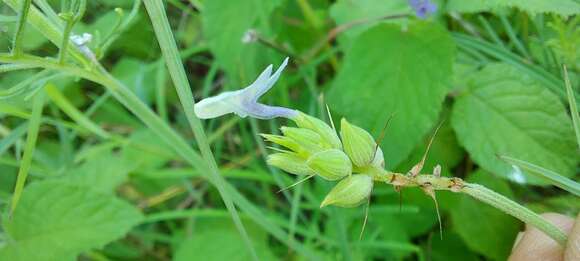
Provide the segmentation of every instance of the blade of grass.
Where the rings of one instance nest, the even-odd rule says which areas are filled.
[[[496,32],[483,15],[478,15],[478,19],[480,23],[484,28],[488,34],[497,46],[499,46],[505,49],[505,45],[504,44],[501,40]]]
[[[22,159],[20,164],[20,168],[18,172],[10,209],[10,217],[13,213],[17,206],[23,190],[30,168],[32,161],[32,156],[34,152],[38,135],[44,103],[44,92],[40,92],[35,95],[32,106],[32,114],[28,124],[28,130],[27,137]]]
[[[562,89],[561,81],[555,76],[546,71],[542,68],[536,65],[525,63],[524,59],[512,53],[494,45],[460,33],[452,33],[453,37],[458,44],[463,47],[475,49],[506,63],[510,64],[521,70],[545,85],[549,89],[553,92],[558,95],[564,100],[566,99],[566,91]],[[576,101],[577,107],[578,105],[578,101]]]
[[[22,0],[24,1],[20,1],[21,5],[18,14],[18,21],[15,33],[14,32],[13,45],[12,53],[15,57],[16,56],[20,55],[22,52],[22,41],[23,33],[26,23],[27,18],[30,8],[31,4],[31,0]]]
[[[524,169],[529,170],[529,173],[534,174],[539,177],[547,179],[551,184],[567,191],[576,195],[576,196],[580,196],[580,184],[559,174],[555,172],[533,164],[525,161],[513,158],[506,156],[500,156],[500,158],[510,164],[518,166]]]
[[[196,116],[194,112],[194,100],[184,68],[181,62],[180,55],[169,24],[162,1],[156,0],[145,0],[144,2],[154,28],[162,53],[167,65],[169,73],[172,79],[188,121],[201,151],[202,156],[207,164],[214,184],[220,193],[223,201],[231,215],[234,223],[251,253],[254,260],[258,260],[256,252],[229,194],[225,189],[227,182],[219,173],[218,167],[208,142],[200,120]]]
[[[565,65],[563,66],[564,76],[565,85],[567,92],[568,101],[570,108],[571,115],[573,122],[574,128],[577,140],[577,143],[580,149],[580,118],[577,106],[577,103],[574,95],[574,91],[571,85],[568,75],[567,67]]]
[[[500,16],[500,20],[502,24],[505,29],[507,34],[510,39],[514,44],[516,48],[520,53],[521,54],[526,57],[527,60],[531,60],[531,57],[526,49],[523,44],[517,36],[507,17],[503,14],[501,15]]]

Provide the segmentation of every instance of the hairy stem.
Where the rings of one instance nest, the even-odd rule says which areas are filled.
[[[532,225],[542,231],[563,246],[565,246],[567,241],[567,235],[563,233],[560,229],[537,214],[525,207],[492,190],[477,184],[467,184],[460,192],[467,194],[508,214],[528,224]]]
[[[442,190],[446,190],[458,193],[464,193],[472,197],[504,212],[518,219],[539,229],[563,246],[566,244],[567,236],[560,229],[537,214],[525,207],[496,192],[478,184],[468,183],[459,178],[453,177],[442,177],[426,174],[414,176],[394,172],[371,169],[370,172],[374,180],[380,182],[384,182],[399,187],[419,187],[425,189]]]

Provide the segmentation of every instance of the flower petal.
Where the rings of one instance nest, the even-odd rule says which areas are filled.
[[[255,102],[271,88],[279,78],[283,70],[284,70],[288,63],[289,58],[287,56],[281,65],[280,65],[275,73],[269,77],[269,79],[261,84],[253,84],[246,88],[248,93],[247,96],[249,98],[251,97],[253,102]],[[260,75],[259,80],[268,69],[272,70],[272,64]]]
[[[241,90],[225,92],[213,97],[206,98],[195,104],[194,111],[197,116],[202,119],[215,118],[230,113],[234,113],[242,118],[249,116],[260,119],[270,119],[278,117],[295,118],[299,113],[295,110],[282,107],[270,106],[256,102],[261,96],[271,88],[281,75],[281,73],[288,63],[288,56],[273,75],[271,76],[273,65],[268,66],[257,78],[252,84]]]

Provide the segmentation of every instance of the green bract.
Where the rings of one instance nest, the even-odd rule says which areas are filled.
[[[282,153],[275,153],[268,156],[267,162],[268,164],[279,168],[289,173],[299,175],[314,175],[315,173],[306,163],[304,159],[294,153],[288,152]]]
[[[343,151],[336,149],[332,149],[330,150],[326,150],[312,155],[307,161],[307,165],[323,178],[331,181],[340,179],[346,176],[351,174],[352,170],[352,166],[351,162],[348,157]]]
[[[321,120],[305,114],[301,112],[293,119],[298,126],[298,127],[311,130],[319,134],[322,139],[324,145],[330,148],[341,149],[342,145],[341,142],[336,133],[336,131],[327,124]]]
[[[341,207],[354,207],[359,205],[365,201],[371,193],[373,185],[372,177],[368,175],[364,174],[356,174],[348,177],[339,182],[327,195],[323,201],[320,206],[321,208],[328,205],[335,205]]]
[[[368,165],[374,160],[377,147],[373,137],[369,133],[363,129],[354,125],[350,124],[344,117],[341,121],[341,129],[340,133],[343,142],[344,150],[350,158],[352,160],[353,164],[359,167],[363,167]]]

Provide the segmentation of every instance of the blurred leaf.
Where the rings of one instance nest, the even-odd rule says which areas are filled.
[[[515,68],[504,64],[493,64],[487,66],[481,71],[475,74],[468,82],[468,89],[459,96],[453,109],[452,124],[457,133],[458,140],[463,144],[474,160],[483,168],[501,176],[520,182],[528,182],[532,184],[546,184],[546,182],[536,177],[528,175],[522,175],[521,171],[498,159],[496,155],[509,155],[552,170],[570,178],[574,173],[578,160],[572,127],[564,106],[557,97],[545,88],[541,87]]]
[[[454,53],[454,45],[448,33],[438,25],[421,22],[411,24],[405,31],[396,25],[380,24],[363,33],[355,39],[350,49],[346,51],[344,62],[328,94],[328,104],[340,114],[344,115],[348,120],[370,131],[373,135],[378,136],[390,114],[396,114],[381,145],[385,155],[387,166],[396,166],[410,154],[413,149],[436,123],[449,84]]]
[[[111,99],[104,102],[93,115],[92,118],[94,122],[102,126],[112,126],[119,125],[119,127],[128,129],[135,128],[139,128],[143,126],[141,122],[140,122],[134,117],[123,107],[118,102]]]
[[[139,60],[132,58],[123,58],[112,68],[112,73],[115,77],[123,82],[127,86],[145,103],[150,104],[154,101],[156,89],[156,75],[152,69],[155,68]]]
[[[338,26],[343,25],[363,20],[368,20],[369,22],[358,25],[340,35],[349,38],[353,38],[363,32],[377,24],[386,22],[390,23],[400,21],[400,20],[373,21],[385,16],[410,13],[410,9],[407,0],[393,0],[389,1],[377,0],[360,0],[356,1],[348,0],[339,0],[332,5],[330,9],[330,15]]]
[[[110,195],[101,194],[88,188],[60,181],[44,181],[34,183],[25,188],[21,201],[12,218],[4,221],[4,227],[11,239],[0,251],[0,260],[24,261],[33,260],[75,260],[79,253],[96,248],[101,248],[106,244],[123,236],[143,218],[136,208]]]
[[[37,29],[31,26],[25,26],[23,33],[23,38],[22,42],[24,51],[33,51],[40,48],[45,44],[48,43],[48,39],[43,36]],[[12,48],[13,37],[17,23],[15,22],[0,22],[0,50],[7,50]]]
[[[252,80],[266,64],[273,62],[264,60],[267,48],[258,43],[243,43],[242,39],[246,32],[252,29],[257,31],[261,36],[270,37],[268,30],[263,24],[269,22],[270,13],[280,4],[280,0],[241,0],[237,1],[221,0],[213,0],[204,2],[204,8],[202,13],[203,19],[203,30],[211,51],[220,65],[228,74],[232,83],[236,85],[242,82],[246,83]],[[256,60],[261,57],[262,62]]]
[[[139,129],[133,133],[129,138],[129,143],[124,146],[122,153],[124,158],[142,170],[154,169],[162,166],[170,160],[176,157],[174,151],[162,141],[157,138],[157,135],[148,129]]]
[[[226,260],[250,260],[251,256],[240,235],[231,221],[227,217],[219,218],[214,217],[210,218],[200,218],[196,219],[196,232],[189,238],[184,240],[179,246],[174,256],[174,261],[184,261],[195,260],[199,258],[210,261],[211,260],[219,261]],[[253,245],[260,260],[276,260],[268,245],[266,234],[255,225],[246,221],[244,223]]]
[[[443,120],[445,120],[435,137],[432,144],[424,166],[424,172],[429,173],[435,166],[439,164],[442,170],[442,175],[449,176],[452,169],[463,160],[464,152],[458,142],[452,129],[450,120],[446,120],[449,110],[445,109]],[[424,154],[427,146],[436,129],[432,129],[423,140],[423,142],[418,144],[411,154],[409,158],[407,159],[397,167],[397,170],[401,172],[407,172],[416,164],[420,161]]]
[[[430,247],[430,259],[426,260],[439,261],[476,261],[480,260],[477,255],[471,252],[465,251],[467,247],[463,241],[456,233],[452,232],[445,232],[442,240],[436,236],[432,236],[430,239],[431,244]]]
[[[519,230],[519,222],[514,218],[492,207],[478,201],[467,196],[463,196],[458,199],[458,204],[450,208],[450,212],[455,230],[465,242],[469,248],[487,257],[497,260],[506,260],[511,250],[516,235]],[[470,175],[467,181],[473,183],[481,184],[509,198],[513,198],[512,192],[506,182],[500,179],[496,179],[491,175],[480,170]]]
[[[319,28],[308,22],[304,15],[303,11],[299,8],[298,1],[286,1],[282,8],[277,9],[272,15],[275,16],[283,16],[285,17],[284,21],[278,22],[273,29],[277,34],[277,40],[281,42],[286,42],[298,53],[302,53],[311,48],[324,36],[324,28]],[[314,11],[314,13],[318,21],[325,21],[328,17],[328,3],[324,0],[317,0],[315,1],[307,1]],[[301,21],[298,23],[287,23],[288,20]]]
[[[115,155],[109,151],[104,151],[94,157],[89,158],[83,163],[69,170],[67,170],[63,178],[64,179],[69,182],[80,186],[91,187],[91,189],[97,192],[105,194],[113,194],[117,187],[126,180],[129,171],[135,163],[124,159],[119,155]]]
[[[514,7],[531,14],[544,13],[552,13],[565,16],[568,16],[580,13],[580,3],[573,0],[553,0],[549,1],[541,0],[449,0],[446,6],[447,11],[466,12],[477,12],[488,11],[504,7]]]

